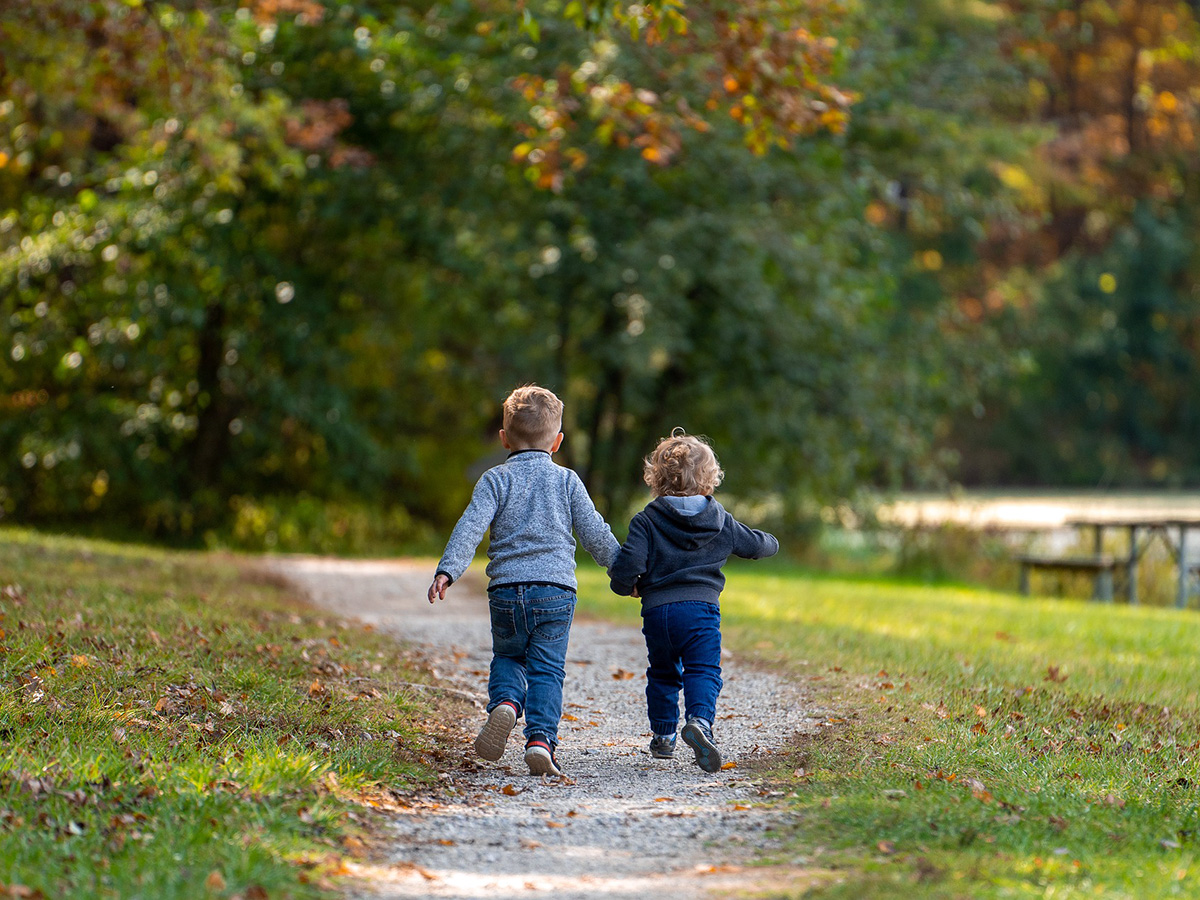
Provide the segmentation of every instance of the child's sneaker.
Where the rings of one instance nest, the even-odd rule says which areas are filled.
[[[675,734],[667,735],[654,734],[649,746],[650,753],[653,758],[660,759],[672,759],[674,755],[676,743],[676,738]]]
[[[481,757],[490,761],[497,761],[502,757],[509,736],[517,721],[517,707],[512,703],[505,701],[496,706],[490,713],[486,722],[474,742],[475,751]]]
[[[720,770],[722,762],[720,753],[713,740],[711,728],[707,721],[698,717],[693,717],[688,719],[681,732],[682,739],[695,751],[695,762],[706,772],[712,773]]]
[[[547,775],[562,776],[562,772],[557,766],[551,746],[543,741],[534,739],[527,742],[525,753],[525,760],[532,776]]]

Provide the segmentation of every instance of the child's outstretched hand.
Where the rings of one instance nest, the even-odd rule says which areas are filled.
[[[446,591],[450,585],[450,579],[444,574],[439,573],[435,577],[428,591],[428,599],[430,604],[433,604],[436,600],[440,599],[444,600]]]

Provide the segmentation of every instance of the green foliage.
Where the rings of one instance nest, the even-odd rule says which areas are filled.
[[[414,720],[426,713],[404,684],[421,678],[391,641],[346,623],[327,620],[289,599],[275,584],[215,555],[186,555],[7,531],[0,536],[0,707],[0,781],[5,799],[0,815],[0,883],[40,890],[44,896],[195,898],[218,885],[232,894],[301,897],[327,896],[347,838],[353,845],[366,798],[381,790],[429,777],[417,759],[427,748]]]
[[[394,553],[398,542],[412,553],[416,548],[433,547],[435,540],[429,528],[416,520],[402,507],[387,508],[379,504],[324,501],[302,493],[295,497],[269,498],[233,497],[230,502],[234,515],[227,529],[208,532],[205,537],[208,544],[214,547],[226,546],[249,551],[304,552],[343,555],[386,555]]]
[[[810,21],[814,71],[785,77],[786,93],[741,84],[743,59],[729,57],[732,12],[765,28],[795,22],[796,4],[765,3],[680,22],[675,4],[531,7],[538,30],[481,4],[295,5],[300,14],[279,17],[265,4],[149,5],[53,0],[42,14],[6,7],[0,26],[20,52],[3,62],[0,117],[0,314],[9,332],[0,361],[0,510],[19,521],[103,521],[179,537],[336,547],[338,511],[314,512],[311,503],[398,509],[381,541],[413,540],[409,519],[442,524],[458,513],[480,461],[493,447],[500,398],[515,384],[536,380],[555,388],[568,404],[563,460],[581,471],[604,509],[620,516],[638,489],[639,457],[676,424],[712,437],[743,503],[778,498],[781,519],[802,524],[820,502],[938,476],[937,424],[1004,368],[952,300],[972,278],[973,242],[1012,201],[993,164],[1022,153],[1029,140],[979,114],[1002,74],[992,20],[940,5],[847,11],[844,21]],[[770,152],[747,152],[747,127],[759,140],[791,120],[798,131]],[[298,496],[296,517],[260,510]],[[846,94],[835,103],[823,74],[835,74]],[[848,128],[841,106],[861,94]],[[787,116],[767,106],[804,101]]]
[[[1196,222],[1190,211],[1155,212],[1145,204],[1102,252],[1070,257],[1044,288],[1046,297],[1035,310],[1013,315],[1006,324],[1010,341],[1024,345],[1025,367],[1019,376],[982,398],[988,411],[983,420],[964,424],[957,439],[964,455],[963,476],[974,481],[1094,486],[1133,485],[1177,487],[1200,480],[1200,458],[1196,456],[1194,436],[1200,428],[1200,410],[1194,401],[1200,386],[1193,244]]]

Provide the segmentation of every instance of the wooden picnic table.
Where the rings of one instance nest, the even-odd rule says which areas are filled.
[[[1194,548],[1189,549],[1189,530],[1200,530],[1200,516],[1085,516],[1068,518],[1066,525],[1081,529],[1092,529],[1094,536],[1093,547],[1096,558],[1104,556],[1104,534],[1107,529],[1124,530],[1127,534],[1128,548],[1123,562],[1128,603],[1137,604],[1137,574],[1139,561],[1156,539],[1161,541],[1175,562],[1177,570],[1177,586],[1176,607],[1183,608],[1187,606],[1190,592],[1190,579],[1200,571],[1200,540]]]

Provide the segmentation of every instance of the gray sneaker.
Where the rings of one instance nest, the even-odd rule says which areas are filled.
[[[693,717],[688,719],[681,732],[682,740],[694,750],[696,764],[706,772],[713,773],[720,770],[722,763],[720,752],[713,740],[711,726],[704,720],[698,717]]]
[[[649,746],[650,753],[653,758],[660,759],[672,759],[674,755],[676,743],[676,738],[675,734],[667,735],[654,734]]]
[[[511,704],[503,701],[490,712],[487,720],[474,742],[474,747],[478,755],[487,760],[498,761],[503,755],[508,738],[517,721],[516,708]]]

